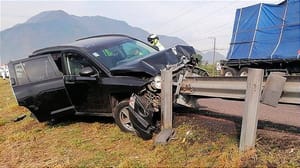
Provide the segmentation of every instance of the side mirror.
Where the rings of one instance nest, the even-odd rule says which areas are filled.
[[[81,77],[82,76],[91,76],[95,74],[95,71],[90,67],[85,67],[81,69],[79,73]]]

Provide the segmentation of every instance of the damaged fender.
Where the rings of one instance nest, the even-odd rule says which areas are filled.
[[[143,100],[143,97],[138,96],[134,94],[133,94],[130,99],[129,108],[130,112],[129,114],[131,122],[138,136],[145,140],[147,140],[151,139],[156,128],[155,125],[155,121],[153,121],[153,117],[154,111],[153,107],[151,107],[151,104],[147,105],[145,104],[145,100]]]

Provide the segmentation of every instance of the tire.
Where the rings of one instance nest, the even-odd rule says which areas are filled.
[[[238,74],[238,76],[243,77],[249,76],[248,75],[248,68],[246,67],[242,67],[244,68],[241,68]]]
[[[237,76],[237,71],[235,69],[231,68],[226,67],[228,68],[224,69],[224,74],[222,74],[226,77],[233,77]]]
[[[120,102],[119,102],[114,109],[113,114],[114,119],[116,123],[121,130],[121,131],[126,132],[135,132],[135,131],[131,123],[129,116],[129,100],[124,100]]]

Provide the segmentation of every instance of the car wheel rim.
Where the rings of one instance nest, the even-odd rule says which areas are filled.
[[[123,126],[124,127],[128,130],[130,131],[134,131],[134,129],[130,121],[129,116],[129,112],[128,107],[123,107],[125,108],[122,108],[120,112],[120,116],[118,117],[120,117],[120,121]]]
[[[239,75],[241,76],[244,77],[242,76],[247,76],[247,72],[243,71],[245,72],[243,72]]]
[[[226,72],[225,75],[226,76],[231,77],[229,76],[233,76],[234,75],[230,72]]]

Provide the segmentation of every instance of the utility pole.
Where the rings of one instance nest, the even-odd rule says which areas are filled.
[[[215,63],[216,47],[216,37],[210,37],[208,38],[213,39],[213,71],[212,72],[214,77],[215,71],[215,65],[214,67]]]

